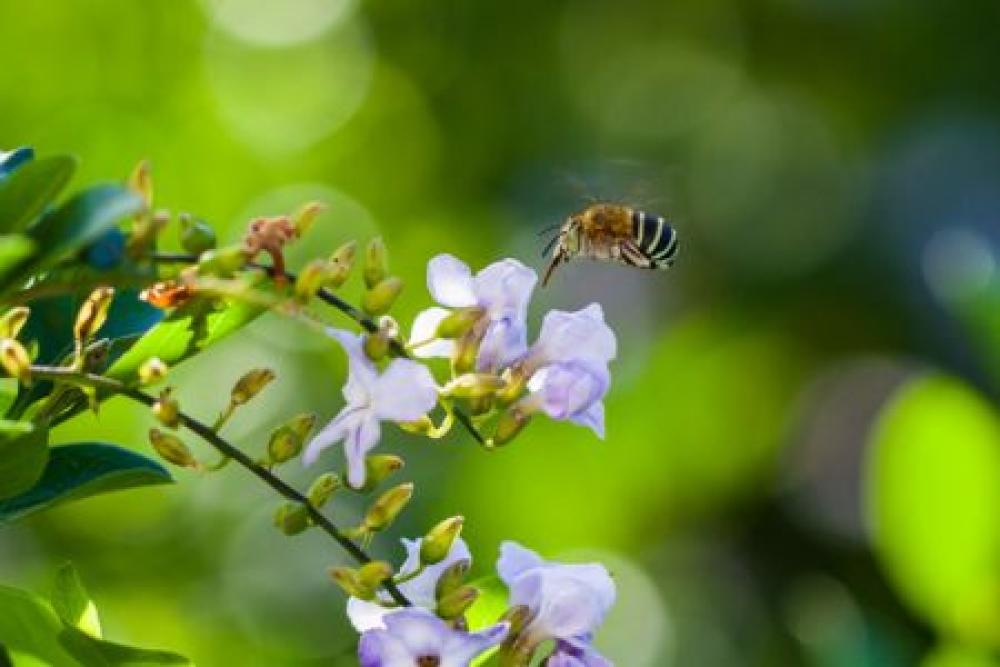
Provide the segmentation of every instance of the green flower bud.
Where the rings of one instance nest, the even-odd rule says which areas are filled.
[[[390,476],[404,467],[405,463],[401,457],[389,454],[376,454],[365,457],[366,473],[365,484],[358,491],[364,493],[369,492],[374,489],[386,479]]]
[[[475,328],[466,333],[456,341],[456,345],[452,360],[452,366],[455,373],[462,374],[475,371],[481,338],[475,335]]]
[[[151,206],[153,195],[153,186],[151,174],[151,166],[149,161],[145,159],[136,164],[127,181],[127,186],[130,190],[139,195],[147,209]]]
[[[352,568],[340,566],[342,567],[333,567],[328,570],[328,574],[333,582],[339,586],[347,595],[364,600],[370,600],[374,598],[376,589],[367,587],[361,584],[358,572]]]
[[[231,277],[233,273],[243,268],[247,261],[247,255],[239,244],[206,251],[199,256],[198,265],[198,274],[226,278]]]
[[[328,272],[327,261],[316,259],[308,263],[299,273],[295,281],[294,292],[297,299],[302,302],[305,302],[315,295],[325,282]]]
[[[492,439],[492,445],[497,446],[503,445],[513,440],[530,420],[531,415],[521,410],[518,406],[514,406],[502,413],[500,418],[497,423],[496,430]]]
[[[389,351],[390,347],[389,340],[379,333],[365,334],[363,342],[363,348],[367,357],[373,361],[377,362],[385,358]]]
[[[437,601],[436,613],[442,618],[446,620],[456,619],[464,614],[475,602],[478,598],[480,594],[479,590],[472,586],[468,585],[463,585],[452,591]]]
[[[17,341],[11,338],[0,339],[0,363],[8,375],[16,378],[24,384],[29,384],[31,380],[31,371],[30,373],[31,360],[26,349]]]
[[[291,428],[287,425],[281,425],[272,431],[268,441],[267,450],[267,464],[276,465],[289,461],[301,452],[303,445],[303,439]]]
[[[311,228],[318,218],[319,215],[326,209],[325,205],[319,202],[309,202],[300,207],[296,213],[292,216],[291,220],[297,236],[302,236]]]
[[[430,417],[425,415],[416,421],[399,423],[400,428],[407,432],[419,435],[426,435],[430,433],[435,429],[434,424]]]
[[[470,569],[471,563],[467,558],[453,563],[443,571],[438,579],[435,590],[436,599],[440,599],[448,595],[460,587],[463,583]]]
[[[115,292],[112,287],[102,286],[93,290],[78,311],[73,331],[75,340],[79,344],[90,339],[102,327],[106,320],[108,311]]]
[[[311,504],[315,507],[319,508],[325,505],[333,495],[336,490],[343,485],[340,479],[335,473],[324,473],[315,479],[309,488],[307,496]]]
[[[469,331],[484,315],[484,309],[477,307],[470,307],[457,309],[441,321],[436,330],[435,337],[446,339],[452,339],[460,337]]]
[[[387,271],[387,252],[383,241],[380,237],[376,237],[369,242],[366,248],[364,260],[363,275],[364,281],[367,288],[372,289],[386,277]]]
[[[400,278],[394,276],[383,279],[363,294],[361,305],[363,310],[368,314],[374,316],[384,314],[390,310],[403,289],[403,283]]]
[[[192,469],[200,469],[200,464],[188,448],[177,436],[163,432],[156,428],[152,428],[149,432],[149,440],[155,451],[165,460],[176,465]]]
[[[425,536],[421,542],[420,551],[420,562],[425,565],[434,565],[445,559],[450,551],[455,541],[462,531],[464,520],[463,516],[456,516],[442,521],[431,529]]]
[[[304,440],[310,435],[317,421],[317,416],[312,413],[300,413],[292,418],[286,423],[298,436]]]
[[[298,534],[307,529],[312,524],[307,509],[304,505],[293,503],[285,503],[277,508],[274,518],[274,524],[286,535],[290,536]]]
[[[367,511],[363,521],[363,528],[369,532],[377,532],[389,526],[398,516],[405,507],[411,498],[414,490],[414,485],[410,483],[404,483],[390,489],[377,498]]]
[[[160,392],[158,400],[152,405],[152,412],[159,422],[165,426],[172,429],[176,429],[180,422],[179,416],[180,410],[178,402],[172,397],[172,388],[167,388]]]
[[[357,578],[360,585],[367,589],[371,589],[373,592],[387,580],[392,577],[394,572],[392,566],[387,562],[375,560],[367,563],[361,566],[357,572]]]
[[[30,309],[25,306],[20,306],[8,309],[0,319],[0,338],[16,338],[29,317]]]
[[[476,416],[485,414],[490,412],[493,408],[494,400],[492,395],[483,396],[466,399],[466,404],[471,415]]]
[[[179,217],[180,227],[180,242],[185,251],[198,255],[215,248],[218,243],[214,229],[203,220],[195,218],[187,213],[181,213]]]
[[[442,393],[446,396],[472,399],[490,396],[505,385],[501,378],[495,375],[480,373],[465,373],[448,382],[443,389]]]
[[[138,377],[141,385],[146,385],[153,384],[162,380],[166,377],[169,371],[167,364],[157,357],[148,358],[138,369]]]
[[[265,368],[251,370],[243,375],[234,385],[231,392],[231,401],[233,405],[242,405],[250,401],[272,381],[274,380],[276,376],[273,370]]]

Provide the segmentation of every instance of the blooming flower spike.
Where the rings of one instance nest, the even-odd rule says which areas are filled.
[[[381,433],[380,421],[409,422],[422,418],[437,402],[437,388],[431,373],[419,363],[404,359],[394,359],[381,374],[364,353],[362,336],[331,328],[328,332],[341,343],[348,355],[348,379],[342,390],[346,405],[312,440],[306,447],[303,460],[306,465],[314,463],[322,451],[343,440],[348,467],[347,481],[353,488],[364,486],[366,476],[365,455],[378,444]]]
[[[499,623],[481,632],[469,633],[454,629],[430,612],[419,608],[408,608],[393,614],[385,619],[385,629],[371,629],[362,635],[359,645],[359,662],[361,667],[467,667],[473,659],[502,642],[509,629],[508,623]]]

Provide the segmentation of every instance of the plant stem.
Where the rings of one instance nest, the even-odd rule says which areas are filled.
[[[360,310],[344,300],[328,289],[321,287],[316,294],[318,298],[349,317],[369,333],[377,333],[379,329],[378,324]],[[156,252],[149,257],[153,262],[162,263],[196,263],[199,259],[193,255],[182,253],[168,253]],[[454,419],[464,427],[480,445],[488,448],[488,443],[472,422],[469,416],[459,409],[453,409]],[[391,350],[395,356],[405,358],[412,358],[405,347],[398,340],[394,339],[389,342]],[[273,278],[276,271],[271,267],[251,262],[251,267],[265,272]],[[283,276],[290,283],[294,283],[297,276],[293,273],[284,270]]]
[[[310,502],[306,496],[300,493],[262,465],[256,462],[241,450],[224,439],[209,426],[181,411],[178,416],[181,424],[213,447],[225,457],[234,460],[286,499],[304,506],[313,522],[332,538],[360,564],[371,562],[372,558],[359,546],[345,535],[335,524]],[[32,366],[32,377],[58,382],[93,387],[123,396],[150,408],[156,402],[156,398],[114,379],[74,370],[66,367]],[[410,602],[392,581],[388,580],[382,584],[386,592],[398,605],[411,606]]]

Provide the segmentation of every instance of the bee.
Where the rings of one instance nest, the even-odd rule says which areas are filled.
[[[168,310],[184,304],[193,296],[195,289],[192,285],[180,283],[169,279],[155,284],[139,293],[139,298],[153,306],[162,310]]]
[[[620,204],[608,203],[595,203],[572,215],[562,224],[557,235],[545,248],[543,255],[548,255],[552,250],[552,256],[545,273],[542,284],[546,285],[557,267],[575,257],[583,257],[604,261],[608,261],[645,269],[664,269],[672,266],[678,249],[678,236],[675,230],[663,217]]]

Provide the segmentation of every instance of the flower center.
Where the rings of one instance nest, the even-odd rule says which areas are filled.
[[[431,655],[417,657],[416,664],[417,667],[438,667],[440,664],[440,660],[439,656]]]

